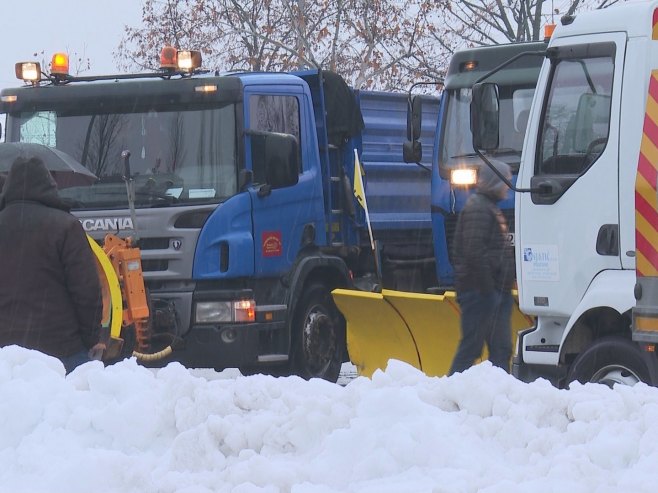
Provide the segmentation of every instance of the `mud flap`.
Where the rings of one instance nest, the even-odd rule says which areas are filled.
[[[442,295],[435,295],[385,290],[380,293],[372,293],[353,290],[337,289],[332,292],[335,303],[347,321],[347,345],[350,359],[361,375],[370,377],[375,370],[385,368],[389,359],[405,361],[430,376],[445,375],[449,369],[460,339],[460,313],[454,292],[448,291]],[[520,312],[515,302],[512,317],[512,339],[515,344],[517,332],[532,325],[532,320]]]

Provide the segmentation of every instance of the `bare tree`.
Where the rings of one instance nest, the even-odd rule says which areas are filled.
[[[433,78],[441,74],[449,55],[444,46],[433,42],[432,34],[438,37],[434,20],[426,14],[435,4],[430,0],[323,0],[312,2],[305,0],[144,0],[142,26],[128,28],[117,55],[124,68],[155,69],[160,48],[168,43],[178,47],[193,47],[202,51],[206,67],[222,70],[289,70],[304,67],[313,67],[338,71],[356,88],[396,89],[406,88],[420,77]]]
[[[436,3],[436,10],[430,14],[440,13],[446,19],[447,33],[469,45],[487,45],[505,42],[538,41],[544,38],[543,26],[548,23],[557,22],[562,15],[572,15],[581,9],[600,9],[619,2],[620,0],[460,0],[442,0]]]

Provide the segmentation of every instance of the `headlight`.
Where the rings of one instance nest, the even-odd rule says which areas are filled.
[[[232,322],[232,317],[231,302],[208,301],[208,302],[196,302],[195,319],[197,323]]]
[[[195,323],[216,323],[239,322],[253,322],[255,319],[255,300],[239,300],[237,301],[200,301],[195,304]]]
[[[458,186],[471,186],[476,184],[477,178],[477,173],[476,169],[472,168],[460,168],[456,169],[452,169],[450,172],[450,181],[451,185]]]

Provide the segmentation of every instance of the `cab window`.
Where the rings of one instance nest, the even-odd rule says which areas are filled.
[[[540,136],[537,154],[535,175],[581,175],[595,163],[606,147],[610,129],[611,107],[614,67],[614,44],[609,43],[572,47],[559,47],[552,58],[552,67],[542,121],[540,127]]]

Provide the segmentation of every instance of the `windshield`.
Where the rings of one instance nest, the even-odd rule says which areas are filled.
[[[93,183],[78,183],[60,190],[60,195],[71,200],[75,209],[98,208],[126,208],[128,203],[124,175],[124,162],[121,151],[130,150],[130,168],[134,182],[136,207],[198,204],[202,202],[219,202],[237,193],[235,105],[230,104],[221,107],[199,110],[152,110],[141,112],[78,115],[64,112],[44,111],[8,116],[8,140],[42,144],[63,151],[98,177]]]
[[[499,86],[500,109],[499,140],[499,148],[487,154],[510,164],[513,170],[518,171],[528,117],[534,91],[534,87],[513,87]],[[470,114],[471,88],[460,88],[446,91],[444,97],[448,97],[447,106],[447,112],[443,125],[442,149],[440,156],[439,166],[443,170],[464,165],[464,159],[472,158],[477,156],[472,145],[472,134],[470,128]]]

